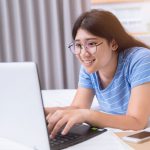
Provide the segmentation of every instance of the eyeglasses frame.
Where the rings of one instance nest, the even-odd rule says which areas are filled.
[[[75,53],[71,50],[71,46],[75,45],[74,44],[74,42],[71,42],[68,47],[72,54],[77,55],[79,55],[81,53],[81,49],[80,47],[80,52],[79,53]],[[101,43],[95,44],[96,48],[96,51],[94,53],[90,53],[90,52],[86,50],[87,52],[91,54],[95,54],[97,51],[97,47],[101,45],[102,43],[103,45],[103,42],[99,42]],[[81,46],[84,46],[85,50],[87,48],[83,45]]]

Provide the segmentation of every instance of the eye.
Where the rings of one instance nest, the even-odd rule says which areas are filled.
[[[75,43],[75,47],[77,48],[81,48],[83,46],[79,43]]]
[[[94,47],[96,44],[96,42],[87,42],[87,46],[90,47]]]

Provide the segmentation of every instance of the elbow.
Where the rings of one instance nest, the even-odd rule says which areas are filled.
[[[134,130],[136,131],[139,130],[142,130],[146,128],[147,127],[147,123],[140,123],[137,125],[137,128],[136,126]]]
[[[146,118],[143,117],[142,119],[137,117],[127,115],[125,116],[129,119],[125,120],[127,119],[123,120],[126,121],[124,120],[128,121],[126,123],[124,121],[125,124],[124,125],[124,128],[125,126],[124,130],[132,130],[137,131],[138,130],[142,130],[147,127],[148,123],[148,118],[144,117]]]
[[[142,130],[146,128],[148,123],[148,121],[141,120],[134,118],[135,120],[135,122],[132,127],[134,128],[132,130],[138,131],[136,130]]]
[[[136,125],[138,126],[134,126],[132,130],[136,131],[141,130],[142,130],[147,126],[140,125]]]

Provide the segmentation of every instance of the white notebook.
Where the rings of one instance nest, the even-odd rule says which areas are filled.
[[[16,143],[18,142],[5,138],[1,138],[0,136],[0,150],[34,150],[34,148],[31,148],[20,143]]]

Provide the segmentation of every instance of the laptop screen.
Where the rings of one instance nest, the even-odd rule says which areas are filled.
[[[36,148],[38,150],[50,150],[48,135],[46,125],[45,119],[42,102],[40,89],[38,76],[36,67],[35,63],[31,62],[24,62],[20,63],[0,63],[0,116],[1,120],[0,127],[0,137],[4,137],[14,141],[19,142],[28,146]]]

